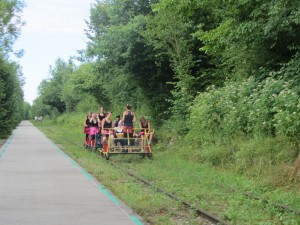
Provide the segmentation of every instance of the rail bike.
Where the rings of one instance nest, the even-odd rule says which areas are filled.
[[[140,128],[132,128],[130,133],[128,129],[127,132],[123,130],[119,130],[115,128],[110,128],[112,129],[107,129],[109,137],[105,142],[102,142],[102,148],[97,149],[100,152],[101,156],[109,160],[110,156],[117,154],[136,154],[149,157],[150,159],[152,156],[151,145],[151,141],[155,130],[150,131],[144,130],[142,133]]]

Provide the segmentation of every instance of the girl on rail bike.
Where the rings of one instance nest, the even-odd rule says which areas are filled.
[[[95,113],[93,113],[89,123],[90,127],[91,144],[91,146],[94,150],[95,148],[95,140],[97,131],[99,126],[99,122],[98,115]]]
[[[131,111],[131,105],[127,104],[125,108],[125,111],[123,112],[122,121],[124,125],[123,128],[124,136],[126,139],[129,135],[130,141],[130,145],[132,146],[134,144],[133,135],[134,132],[133,123],[136,122],[136,118],[135,113]]]
[[[140,120],[140,129],[141,129],[139,133],[139,137],[141,138],[141,144],[142,150],[145,146],[146,148],[147,151],[149,149],[147,148],[151,145],[152,135],[153,137],[153,132],[150,131],[150,122],[146,120],[146,119],[143,115]],[[144,143],[145,140],[149,142],[148,143]]]
[[[98,117],[100,121],[101,123],[102,121],[106,116],[105,112],[104,111],[103,107],[100,107],[100,111],[98,115]]]
[[[87,148],[90,144],[90,125],[89,125],[91,117],[92,117],[92,113],[90,112],[88,112],[84,123],[84,128],[85,140],[84,147]]]
[[[112,128],[112,124],[111,117],[112,113],[110,112],[108,112],[106,116],[102,121],[102,141],[104,148],[104,152],[106,152],[107,148],[108,138],[110,137],[112,140],[110,143],[113,143],[113,138],[114,137]]]
[[[149,135],[150,133],[150,122],[146,120],[147,119],[143,116],[142,118],[141,116],[140,123],[140,129],[141,129],[139,133],[139,138],[140,136],[143,140],[145,134]]]

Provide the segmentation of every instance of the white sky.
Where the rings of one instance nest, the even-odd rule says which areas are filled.
[[[84,49],[87,41],[84,30],[86,26],[84,19],[89,20],[89,12],[91,4],[95,2],[94,0],[25,0],[26,6],[23,11],[23,18],[27,24],[22,29],[21,35],[15,44],[15,49],[19,50],[24,48],[25,54],[19,61],[19,62],[23,68],[23,73],[26,83],[24,87],[24,94],[25,101],[32,103],[37,96],[37,88],[41,81],[48,77],[49,66],[54,64],[55,60],[59,57],[67,60],[71,56],[77,55],[77,50]]]

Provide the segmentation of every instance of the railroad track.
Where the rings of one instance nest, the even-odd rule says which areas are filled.
[[[193,207],[191,203],[180,198],[173,193],[171,193],[165,190],[155,186],[154,184],[130,171],[126,170],[123,168],[109,161],[106,162],[110,164],[114,167],[124,172],[124,171],[130,176],[142,183],[146,186],[150,187],[154,189],[158,192],[162,193],[172,199],[178,202],[192,210],[199,216],[205,219],[214,224],[230,225],[227,221],[224,221],[208,212],[204,210],[197,208]],[[253,193],[249,192],[243,192],[243,195],[247,197],[252,199],[261,201],[265,203],[273,206],[279,209],[279,210],[294,213],[300,216],[300,210],[289,207],[289,206],[278,203],[274,203],[267,200],[263,199],[259,196]],[[77,146],[82,149],[86,150],[83,146],[77,143],[72,140],[65,138],[60,138],[62,139]],[[58,135],[58,134],[48,129],[46,130],[56,135]],[[238,191],[233,189],[230,191],[238,193]],[[101,157],[100,154],[97,154],[98,157]]]

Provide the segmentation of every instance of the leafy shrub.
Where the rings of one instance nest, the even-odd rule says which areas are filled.
[[[281,134],[290,136],[295,137],[299,136],[300,132],[300,102],[299,93],[297,89],[291,87],[292,81],[290,82],[286,82],[283,84],[283,88],[275,98],[273,109],[275,113],[274,118],[274,125],[278,134]]]
[[[284,81],[283,79],[275,79],[270,77],[260,83],[252,77],[245,80],[232,82],[227,82],[225,86],[221,88],[211,87],[207,92],[199,94],[190,110],[191,114],[189,121],[190,131],[189,137],[194,137],[194,139],[200,139],[202,144],[214,142],[221,139],[228,142],[228,138],[244,135],[250,137],[265,135],[273,135],[280,134],[296,137],[300,132],[300,105],[299,94],[296,87],[293,86],[291,82]]]

